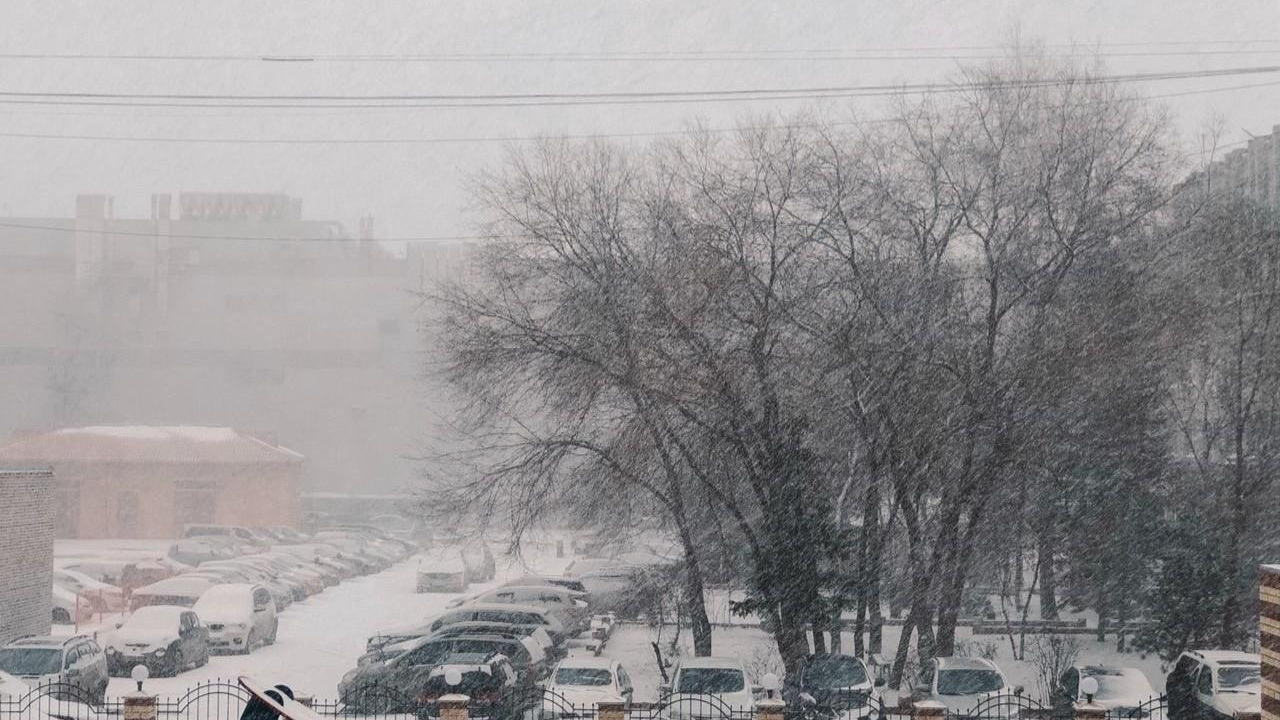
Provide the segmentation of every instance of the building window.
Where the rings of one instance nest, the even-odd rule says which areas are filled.
[[[212,524],[215,519],[216,487],[214,482],[209,480],[178,480],[175,484],[175,494],[176,524],[180,526],[191,524]]]

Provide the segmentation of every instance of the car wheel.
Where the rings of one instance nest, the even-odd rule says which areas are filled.
[[[185,669],[185,658],[181,649],[176,649],[171,653],[170,670],[170,677],[176,676]]]
[[[271,633],[268,637],[265,642],[266,645],[274,645],[276,641],[278,632],[278,621],[273,627]]]
[[[239,652],[238,654],[247,655],[250,653],[253,647],[254,639],[252,632],[246,637],[244,646]]]
[[[66,610],[62,608],[54,608],[52,611],[52,622],[62,624],[69,624],[71,621],[70,613]]]
[[[199,660],[196,667],[203,667],[207,665],[209,661],[209,654],[207,646],[202,652]]]

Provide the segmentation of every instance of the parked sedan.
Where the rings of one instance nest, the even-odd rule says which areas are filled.
[[[117,629],[107,646],[108,667],[112,675],[128,675],[135,665],[144,665],[155,675],[174,675],[186,669],[206,665],[209,656],[208,633],[193,610],[175,606],[151,606],[138,609]]]
[[[879,683],[874,682],[864,662],[857,657],[836,653],[810,655],[804,662],[799,671],[784,689],[784,699],[802,706],[811,706],[819,710],[819,715],[837,717],[847,720],[875,717],[881,703],[876,688]]]
[[[577,717],[584,710],[594,710],[599,700],[618,698],[629,704],[633,695],[633,687],[629,675],[618,661],[603,657],[570,657],[561,661],[552,672],[542,702],[542,717],[548,719],[566,717]]]
[[[235,583],[215,586],[206,591],[192,608],[206,623],[209,633],[209,644],[212,649],[225,649],[245,655],[260,644],[269,645],[275,642],[278,625],[275,607],[268,590],[258,585]]]

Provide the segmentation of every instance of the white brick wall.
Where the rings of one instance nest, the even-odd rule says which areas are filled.
[[[51,623],[51,601],[54,517],[52,472],[47,470],[13,469],[0,468],[0,645],[25,635],[49,634]]]

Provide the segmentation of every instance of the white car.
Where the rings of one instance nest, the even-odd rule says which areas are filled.
[[[95,611],[92,602],[87,598],[80,597],[75,593],[55,584],[52,588],[52,608],[51,617],[53,622],[61,624],[84,623],[90,620]]]
[[[560,662],[552,672],[546,684],[542,705],[542,717],[551,718],[586,715],[591,716],[599,701],[620,699],[629,705],[633,694],[633,687],[629,675],[619,662],[610,658],[585,656],[568,658]]]
[[[96,612],[121,612],[124,608],[124,595],[119,587],[103,582],[83,573],[73,570],[54,568],[53,573],[53,581],[55,585],[81,596],[82,602],[88,600]]]
[[[735,658],[717,657],[701,657],[682,660],[675,668],[670,676],[670,682],[660,686],[661,716],[673,720],[685,720],[723,717],[727,712],[733,716],[754,712],[755,690],[749,680],[743,662]]]
[[[942,657],[933,659],[923,665],[912,694],[913,700],[930,700],[942,703],[950,714],[968,715],[985,700],[1000,695],[1014,694],[1022,689],[1010,686],[1000,668],[992,661],[981,658]]]
[[[192,608],[208,630],[208,645],[211,650],[229,650],[245,655],[258,645],[269,645],[275,642],[278,624],[275,606],[270,592],[262,586],[243,583],[232,583],[212,586],[200,598]]]
[[[1193,717],[1208,720],[1222,720],[1235,717],[1240,712],[1259,713],[1261,705],[1260,655],[1251,653],[1216,650],[1189,650],[1180,655],[1166,681],[1169,716],[1175,718]]]

